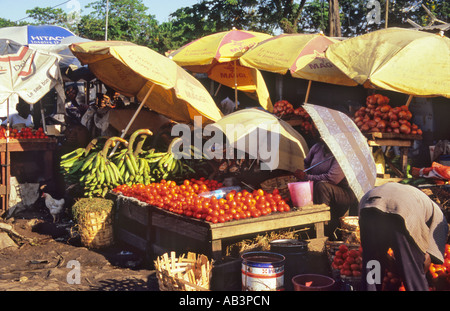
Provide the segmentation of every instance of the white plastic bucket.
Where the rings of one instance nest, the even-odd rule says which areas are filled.
[[[302,182],[288,183],[288,186],[292,202],[295,207],[300,207],[313,204],[313,182],[311,181],[304,181],[306,182]]]
[[[280,254],[269,252],[250,252],[242,255],[242,291],[277,291],[284,290],[284,269],[285,257]]]

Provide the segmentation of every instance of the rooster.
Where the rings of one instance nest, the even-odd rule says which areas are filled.
[[[64,208],[65,200],[64,198],[58,199],[60,200],[55,199],[48,193],[43,192],[42,196],[45,200],[45,204],[53,218],[53,222],[54,222],[58,219],[59,220],[60,213],[62,212]]]

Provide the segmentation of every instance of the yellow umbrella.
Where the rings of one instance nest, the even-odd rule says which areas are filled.
[[[237,102],[237,91],[256,92],[261,106],[267,110],[272,111],[273,108],[265,82],[261,74],[258,69],[244,67],[239,64],[238,60],[247,50],[261,41],[271,37],[271,35],[262,33],[242,30],[233,29],[230,31],[225,31],[202,37],[187,44],[175,51],[171,53],[168,57],[174,60],[179,65],[192,72],[199,73],[207,73],[209,78],[229,87],[234,88]]]
[[[125,133],[144,104],[152,110],[178,122],[191,123],[195,116],[203,116],[210,123],[218,120],[223,116],[209,93],[198,80],[170,59],[146,47],[123,41],[93,41],[73,44],[69,47],[83,65],[88,64],[90,69],[96,76],[101,81],[125,96],[136,96],[142,103],[125,131]]]
[[[439,96],[450,97],[450,39],[440,35],[408,29],[394,27],[376,31],[356,37],[331,45],[326,52],[326,57],[357,83],[366,87],[377,88],[404,93],[413,96]]]
[[[327,47],[339,41],[321,34],[282,34],[263,41],[245,53],[239,60],[241,65],[258,69],[282,74],[286,74],[288,70],[293,77],[309,80],[308,91],[304,102],[307,102],[311,85],[311,81],[316,81],[348,86],[355,86],[358,84],[350,79],[327,59],[324,54]]]
[[[304,169],[304,159],[309,151],[307,144],[303,137],[289,124],[270,113],[254,108],[250,108],[237,111],[225,116],[220,120],[210,125],[215,127],[224,133],[227,138],[228,143],[236,149],[249,155],[251,159],[261,159],[261,169],[270,170],[280,169],[294,172],[298,169]]]

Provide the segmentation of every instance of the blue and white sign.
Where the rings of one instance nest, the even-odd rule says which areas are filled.
[[[33,26],[29,25],[28,28],[28,44],[52,44],[50,45],[60,44],[62,39],[69,36],[73,36],[74,34],[68,30],[64,28],[56,26]]]

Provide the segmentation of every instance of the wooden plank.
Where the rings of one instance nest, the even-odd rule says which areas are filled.
[[[403,140],[383,139],[376,139],[374,140],[368,140],[368,144],[373,147],[376,146],[394,146],[407,147],[411,147],[412,145],[412,141],[410,140]]]
[[[290,215],[290,217],[281,217],[274,219],[263,219],[267,216],[258,217],[261,221],[253,223],[240,223],[240,221],[230,222],[234,224],[231,226],[214,228],[211,232],[212,238],[213,240],[226,238],[259,232],[275,230],[292,227],[299,226],[321,222],[328,221],[330,220],[330,211],[321,211],[305,214]]]
[[[116,220],[116,226],[121,229],[127,231],[144,239],[148,241],[150,240],[149,235],[150,227],[127,217],[118,217]]]
[[[136,235],[132,234],[132,233],[121,228],[117,228],[116,231],[116,235],[118,239],[126,244],[133,246],[142,251],[147,251],[148,247],[148,242],[144,239]]]
[[[210,231],[212,240],[268,230],[272,230],[289,227],[325,221],[329,221],[330,218],[329,207],[325,205],[311,205],[295,211],[276,213],[256,218],[249,218],[229,221],[224,223],[217,223],[215,224],[201,220],[180,215],[164,210],[156,208],[152,214],[152,226],[159,227],[183,235],[187,235],[195,239],[204,240]]]
[[[132,198],[121,196],[119,196],[117,200],[118,217],[126,217],[131,219],[139,223],[147,226],[150,222],[150,212],[151,206],[142,204],[139,200]]]
[[[163,229],[185,236],[189,236],[190,238],[202,241],[206,241],[209,236],[209,228],[205,224],[207,223],[200,224],[200,221],[198,225],[192,222],[188,218],[165,211],[166,213],[161,213],[157,211],[152,213],[151,221],[151,225],[157,228]]]
[[[383,139],[404,140],[422,140],[422,135],[403,134],[391,133],[374,132],[370,133],[363,133],[366,137],[370,139],[374,139],[378,138]]]
[[[46,150],[51,150],[55,149],[56,145],[56,139],[10,139],[10,142],[8,144],[8,151],[13,152],[33,151]],[[0,152],[6,152],[6,139],[0,139]]]

